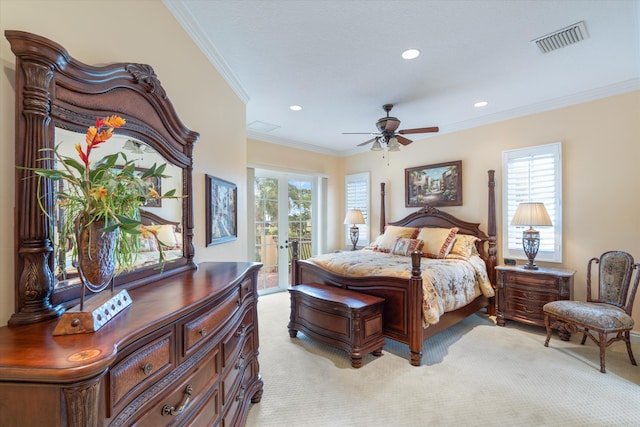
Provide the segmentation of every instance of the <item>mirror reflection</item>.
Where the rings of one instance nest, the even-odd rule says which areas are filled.
[[[183,257],[183,239],[182,198],[183,194],[182,169],[170,163],[153,148],[142,142],[122,134],[115,134],[108,143],[96,148],[96,159],[118,152],[124,153],[129,161],[134,161],[136,169],[141,175],[154,165],[167,164],[163,178],[150,178],[155,189],[161,195],[173,189],[177,198],[162,198],[148,201],[141,212],[143,225],[154,228],[157,240],[146,233],[138,236],[140,248],[132,270],[147,268],[157,268],[159,263],[159,252],[158,241],[163,243],[163,251],[165,263]],[[53,242],[55,250],[54,263],[54,273],[56,277],[56,290],[81,284],[76,270],[71,237],[60,234],[63,227],[63,222],[71,220],[64,212],[64,206],[57,206],[53,220],[55,233]],[[83,142],[85,135],[56,127],[55,144],[59,146],[60,154],[70,157],[77,157],[75,145]]]

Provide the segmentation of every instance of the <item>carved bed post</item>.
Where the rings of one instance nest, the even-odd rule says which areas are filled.
[[[409,333],[408,342],[410,353],[410,364],[414,366],[420,366],[422,359],[422,345],[423,341],[422,328],[422,312],[423,290],[423,284],[421,272],[421,262],[422,252],[418,251],[413,251],[411,255],[412,264],[411,277],[409,281],[408,306],[408,323],[409,327],[408,332]]]
[[[16,311],[8,321],[9,325],[29,324],[57,317],[65,310],[60,306],[55,307],[50,303],[54,284],[54,277],[51,267],[53,248],[51,240],[52,232],[50,220],[40,207],[40,202],[48,212],[54,207],[54,185],[49,179],[42,179],[40,183],[29,170],[16,169],[15,175],[16,185],[15,205],[23,208],[23,215],[16,215],[15,233],[16,255],[17,260],[15,274],[18,281],[15,306]],[[36,60],[31,54],[28,44],[18,38],[14,38],[7,35],[16,58],[16,90],[18,103],[16,107],[16,142],[15,165],[28,168],[43,167],[52,168],[53,160],[36,161],[40,157],[48,157],[45,153],[40,153],[40,149],[53,148],[53,131],[51,121],[51,100],[50,91],[54,76],[53,70],[57,53],[52,51]],[[42,200],[38,201],[38,185],[41,185]]]
[[[488,223],[487,227],[488,241],[488,256],[487,269],[489,279],[495,290],[496,284],[496,275],[495,266],[497,265],[496,228],[496,214],[495,191],[495,170],[488,170]],[[488,314],[495,315],[495,303],[490,303],[487,308]],[[492,301],[495,299],[495,296]]]
[[[291,285],[293,286],[298,285],[298,268],[297,263],[299,255],[299,249],[298,245],[299,243],[297,239],[291,239],[289,244],[291,247],[292,258],[291,261]]]
[[[386,225],[385,202],[385,183],[383,182],[379,185],[381,185],[381,197],[380,218],[380,234],[383,234]]]

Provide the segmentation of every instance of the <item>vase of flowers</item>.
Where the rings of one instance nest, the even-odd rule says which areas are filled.
[[[61,207],[65,220],[61,222],[59,233],[64,239],[71,239],[73,264],[78,268],[79,275],[85,287],[93,292],[98,292],[104,289],[118,272],[128,270],[133,266],[140,247],[138,236],[142,234],[155,237],[159,248],[159,261],[161,265],[164,261],[161,242],[154,233],[154,229],[143,227],[140,220],[140,210],[147,201],[161,197],[153,186],[151,178],[168,178],[163,174],[167,164],[154,165],[141,174],[135,168],[135,163],[122,152],[107,155],[95,162],[91,162],[91,154],[114,135],[114,130],[126,125],[125,120],[119,116],[113,115],[103,118],[98,118],[94,126],[87,127],[84,146],[79,143],[74,145],[80,160],[60,154],[59,145],[52,149],[42,149],[57,165],[56,169],[34,168],[34,173],[39,177],[61,182],[56,195],[56,203]],[[174,198],[175,190],[164,192],[163,198]]]

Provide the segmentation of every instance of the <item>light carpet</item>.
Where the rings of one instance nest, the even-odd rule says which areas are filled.
[[[264,381],[264,392],[261,403],[251,405],[246,426],[451,426],[501,425],[518,426],[640,426],[640,367],[631,365],[623,343],[614,343],[606,352],[607,374],[599,372],[599,349],[590,341],[582,347],[579,342],[581,335],[574,335],[569,343],[562,341],[554,334],[547,349],[544,345],[545,329],[507,321],[507,327],[498,327],[491,317],[478,313],[426,341],[423,350],[423,365],[415,368],[408,363],[408,346],[387,338],[382,357],[366,356],[360,369],[354,369],[346,352],[315,342],[302,333],[290,339],[287,328],[290,307],[288,292],[283,292],[259,297],[260,372]],[[640,357],[640,345],[633,343],[635,357]]]

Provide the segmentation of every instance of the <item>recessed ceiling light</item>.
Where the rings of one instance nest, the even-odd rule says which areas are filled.
[[[294,111],[298,111],[302,110],[302,106],[298,105],[292,105],[288,108],[290,108],[290,110]]]
[[[419,56],[420,55],[420,51],[417,49],[412,49],[414,48],[406,50],[402,53],[402,58],[407,59],[413,59]]]
[[[479,101],[474,104],[474,107],[479,108],[484,107],[488,105],[488,102],[486,101]]]

